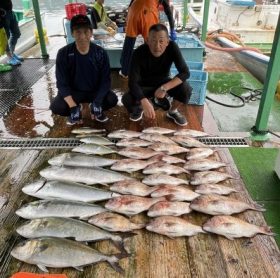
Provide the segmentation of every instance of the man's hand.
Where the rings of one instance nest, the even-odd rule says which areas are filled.
[[[80,123],[82,119],[81,108],[80,110],[80,105],[72,107],[70,109],[70,116],[73,123]]]
[[[149,119],[155,119],[155,113],[154,108],[153,106],[147,98],[145,98],[141,100],[142,107],[144,112],[145,117]]]
[[[155,93],[155,97],[159,99],[164,98],[166,95],[166,90],[162,90],[162,87],[164,86],[162,86],[156,90]]]
[[[97,118],[99,118],[102,114],[102,107],[93,102],[94,103],[91,103],[90,107],[92,119]]]
[[[173,42],[174,41],[177,39],[177,35],[175,30],[173,29],[171,29],[170,32],[170,38]]]

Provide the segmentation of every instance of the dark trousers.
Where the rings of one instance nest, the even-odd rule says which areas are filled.
[[[172,89],[167,92],[168,96],[169,96],[178,101],[184,104],[188,103],[191,96],[192,91],[192,87],[186,81]],[[138,109],[139,109],[140,103],[140,101],[135,98],[132,94],[132,93],[128,91],[128,92],[124,94],[122,98],[122,102],[125,107],[130,114]],[[155,90],[159,87],[142,87],[145,97],[149,98],[149,99],[154,97]]]
[[[20,36],[21,35],[17,20],[14,12],[12,11],[6,11],[6,15],[4,21],[4,26],[6,34],[7,34],[8,42],[6,50],[8,52],[14,52],[18,39]]]
[[[62,116],[69,116],[70,114],[70,109],[68,105],[65,101],[63,97],[58,94],[53,100],[50,106],[50,110],[55,114]],[[108,110],[116,105],[118,101],[118,99],[116,95],[113,91],[109,91],[105,97],[101,105],[101,106],[104,111]],[[83,103],[89,103],[93,102],[93,97],[90,95],[86,95],[82,92],[79,94],[73,94],[72,97],[74,101],[78,104]]]
[[[123,75],[128,76],[129,70],[133,52],[136,39],[136,38],[126,36],[125,39],[121,55],[120,61],[121,67],[121,71]]]

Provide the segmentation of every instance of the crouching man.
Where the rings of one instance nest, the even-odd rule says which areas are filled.
[[[134,51],[130,69],[128,83],[129,91],[123,96],[122,101],[128,111],[130,116],[130,120],[135,121],[140,121],[143,115],[149,119],[155,119],[155,113],[154,106],[160,107],[167,111],[167,117],[171,119],[177,124],[181,126],[187,125],[186,117],[179,111],[181,107],[187,104],[190,98],[192,89],[186,80],[190,75],[188,67],[181,53],[179,48],[175,42],[169,40],[168,31],[165,25],[161,24],[155,24],[150,27],[148,36],[147,43],[140,46]],[[178,70],[178,74],[170,79],[170,69],[173,62]],[[171,97],[173,100],[171,104],[167,97]]]
[[[104,49],[91,42],[93,33],[91,23],[88,17],[84,15],[76,15],[71,19],[70,26],[72,34],[75,40],[74,42],[61,48],[58,52],[56,60],[56,74],[58,93],[51,104],[50,108],[54,114],[68,117],[67,124],[72,125],[78,123],[82,123],[82,107],[81,103],[89,103],[90,108],[91,118],[99,122],[105,122],[109,120],[104,112],[117,104],[117,96],[111,90],[110,68],[108,56]]]

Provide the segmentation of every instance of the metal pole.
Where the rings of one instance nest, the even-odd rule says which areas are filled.
[[[188,15],[188,0],[184,0],[183,5],[183,28],[187,27],[186,26]]]
[[[268,129],[267,131],[268,121],[272,105],[274,100],[277,83],[280,77],[280,18],[279,16],[274,39],[272,49],[265,80],[264,87],[260,103],[255,125],[252,129],[251,135],[251,139],[257,141],[266,141],[268,138]]]
[[[201,40],[204,42],[205,42],[207,33],[208,25],[209,9],[210,4],[210,0],[205,0],[204,3],[203,19],[202,30]]]
[[[43,31],[41,18],[39,5],[38,0],[32,0],[35,17],[38,33],[41,50],[42,56],[44,58],[48,58],[49,56],[47,52],[46,45],[45,43]]]

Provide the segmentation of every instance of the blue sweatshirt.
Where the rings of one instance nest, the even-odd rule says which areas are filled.
[[[105,50],[99,46],[93,43],[90,43],[90,48],[88,53],[84,55],[79,53],[74,42],[61,48],[58,52],[56,60],[56,74],[58,93],[60,95],[64,98],[68,96],[77,94],[81,92],[88,94],[94,101],[97,105],[101,105],[105,96],[109,91],[111,87],[110,70],[109,58]]]

